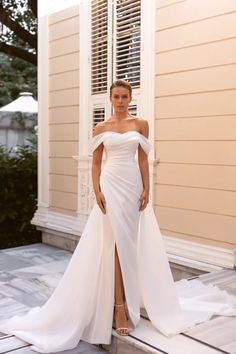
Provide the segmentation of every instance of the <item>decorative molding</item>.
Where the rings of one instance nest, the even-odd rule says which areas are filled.
[[[84,215],[88,217],[94,203],[94,199],[93,192],[91,174],[91,157],[89,156],[73,156],[73,158],[77,161],[78,165],[78,194],[77,199],[78,197],[77,210],[77,214],[79,218],[81,216],[79,215]]]
[[[235,261],[236,249],[228,249],[214,246],[210,245],[206,245],[173,237],[167,236],[163,236],[164,241],[166,250],[170,261],[176,263],[203,270],[210,269],[218,269],[223,267],[228,268],[234,268],[236,264]]]
[[[74,235],[79,236],[81,235],[84,228],[84,222],[81,222],[78,217],[76,217],[60,213],[53,212],[49,210],[45,211],[41,211],[37,210],[32,221],[33,224],[41,228],[44,228],[48,230],[46,231],[53,230],[59,231],[61,232]]]

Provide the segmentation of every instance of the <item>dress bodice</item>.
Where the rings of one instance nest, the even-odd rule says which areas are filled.
[[[124,133],[120,133],[111,131],[107,131],[97,135],[93,137],[92,142],[92,149],[91,147],[92,152],[102,143],[103,143],[106,156],[106,163],[122,163],[126,164],[134,161],[136,151],[139,145],[139,143],[147,155],[150,151],[151,145],[149,140],[137,131],[133,130],[134,131],[128,131]]]

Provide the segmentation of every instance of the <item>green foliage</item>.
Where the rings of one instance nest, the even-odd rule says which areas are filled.
[[[37,99],[37,68],[33,65],[22,60],[17,58],[12,58],[6,55],[7,54],[0,53],[0,107],[4,106],[14,100],[18,97],[20,92],[32,92],[35,99]]]
[[[30,222],[36,209],[37,203],[37,150],[31,146],[19,147],[19,151],[15,157],[8,152],[2,147],[0,147],[0,211],[0,248],[16,247],[17,246],[24,245],[36,242],[41,242],[41,232],[37,231],[35,226],[31,225]]]

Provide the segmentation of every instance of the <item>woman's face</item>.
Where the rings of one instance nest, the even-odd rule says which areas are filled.
[[[123,87],[114,87],[112,90],[112,95],[110,96],[110,100],[113,106],[115,112],[120,113],[124,113],[128,111],[128,107],[130,102],[131,102],[131,98],[129,90]]]

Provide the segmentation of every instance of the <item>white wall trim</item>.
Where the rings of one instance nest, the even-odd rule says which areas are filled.
[[[229,249],[207,245],[180,239],[168,236],[162,236],[169,261],[177,264],[196,269],[206,271],[208,272],[225,268],[233,269],[236,265],[235,261],[236,249]],[[84,228],[85,222],[81,217],[72,216],[46,210],[44,211],[37,211],[34,217],[34,224],[42,228],[58,231],[72,235],[81,236]],[[86,220],[88,215],[83,215]]]
[[[68,215],[60,213],[54,212],[48,210],[48,211],[41,212],[43,211],[38,211],[35,213],[33,221],[34,225],[44,228],[48,230],[54,230],[73,235],[80,236],[82,233],[84,226],[84,222],[81,222],[78,217]]]
[[[89,130],[91,119],[89,109],[90,105],[91,77],[90,69],[91,63],[90,55],[91,35],[90,30],[91,26],[90,24],[91,20],[90,7],[91,0],[84,2],[80,3],[80,11],[79,9],[80,17],[80,58],[79,56],[80,64],[79,76],[80,88],[80,95],[79,102],[80,100],[79,113],[79,155],[87,155],[89,147],[89,136],[88,136],[90,129]]]
[[[193,265],[193,268],[197,268],[202,270],[206,270],[206,268],[213,269],[215,265],[216,269],[219,267],[234,268],[236,264],[235,261],[236,249],[230,249],[207,245],[194,242],[173,237],[169,236],[163,236],[164,241],[166,250],[170,261],[176,263],[188,266]]]
[[[48,16],[43,16],[38,19],[39,34],[38,43],[38,208],[49,208],[49,143],[48,128],[49,120],[48,116],[49,102],[48,96],[49,86],[48,79],[49,75],[48,52],[48,43],[49,39],[48,30]]]
[[[149,0],[147,5],[146,1],[142,0],[141,3],[141,75],[140,98],[140,115],[148,120],[149,126],[149,138],[154,148],[155,138],[155,13],[156,15],[155,6],[155,0]],[[151,149],[149,157],[153,160],[155,160],[155,154],[154,149]]]
[[[139,110],[140,116],[148,120],[149,126],[149,139],[152,145],[152,148],[149,154],[150,166],[150,197],[154,204],[154,184],[156,169],[156,165],[158,161],[155,156],[155,13],[156,15],[155,6],[155,0],[149,0],[147,5],[146,1],[142,0],[141,4],[141,71],[140,80],[141,78],[140,93],[140,100],[139,98],[140,105]]]

